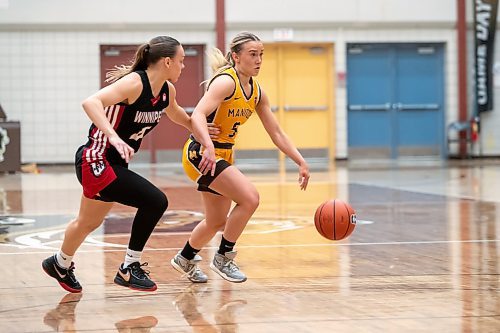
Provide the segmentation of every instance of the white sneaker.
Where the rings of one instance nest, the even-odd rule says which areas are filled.
[[[213,260],[210,265],[210,268],[217,273],[223,278],[231,282],[241,283],[247,280],[246,275],[241,271],[234,261],[237,251],[231,251],[223,255],[216,253]]]
[[[186,275],[189,280],[195,283],[206,283],[208,279],[207,275],[196,265],[203,259],[197,254],[191,261],[185,258],[178,252],[171,261],[171,265],[178,271]]]

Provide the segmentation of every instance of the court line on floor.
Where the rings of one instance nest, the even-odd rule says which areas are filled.
[[[327,243],[305,244],[285,244],[263,245],[239,245],[238,249],[253,248],[272,248],[317,247],[339,247],[362,246],[376,246],[399,245],[417,245],[440,244],[473,243],[491,243],[500,242],[500,239],[494,239],[490,240],[447,240],[425,241],[414,241],[392,242],[380,242],[358,243]],[[53,253],[53,251],[22,251],[24,252],[6,253],[0,252],[0,255],[14,255],[37,254],[42,254]],[[81,249],[77,252],[80,253],[116,252],[123,252],[123,249],[103,249],[89,250]],[[146,248],[144,252],[159,251],[178,251],[181,247],[173,247],[169,248]],[[0,244],[0,249],[2,246],[13,247],[19,247],[14,244]],[[212,246],[210,247],[204,247],[204,249],[218,249],[218,246]]]

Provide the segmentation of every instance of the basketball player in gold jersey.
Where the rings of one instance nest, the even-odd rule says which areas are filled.
[[[239,126],[243,125],[249,117],[256,113],[275,145],[299,166],[299,185],[302,190],[306,189],[310,175],[308,165],[300,153],[282,130],[271,111],[269,99],[255,79],[261,67],[264,48],[259,38],[252,33],[241,32],[230,43],[230,51],[225,58],[220,51],[215,49],[212,55],[211,64],[215,72],[214,77],[209,81],[208,89],[196,107],[192,115],[193,136],[186,142],[183,153],[183,164],[186,174],[194,181],[198,182],[198,189],[202,194],[205,211],[205,219],[196,226],[184,248],[171,260],[171,264],[193,282],[202,283],[207,281],[207,276],[196,265],[202,258],[197,254],[204,245],[213,238],[217,231],[223,228],[223,233],[219,249],[210,265],[211,269],[227,280],[233,282],[245,282],[246,276],[239,269],[234,260],[236,253],[234,249],[235,244],[259,204],[259,195],[255,187],[233,164],[233,153],[232,148],[238,133]],[[216,141],[211,140],[207,126],[208,121],[220,126],[221,133]],[[236,204],[229,213],[233,200]]]

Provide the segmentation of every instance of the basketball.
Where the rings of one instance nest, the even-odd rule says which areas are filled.
[[[323,202],[316,210],[314,218],[315,226],[318,232],[324,237],[330,240],[340,240],[349,236],[353,231],[356,225],[356,215],[355,211],[350,204],[339,199],[334,199]]]

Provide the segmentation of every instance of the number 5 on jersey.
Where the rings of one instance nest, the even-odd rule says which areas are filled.
[[[235,122],[232,128],[232,129],[233,132],[227,136],[230,137],[231,137],[231,138],[235,136],[237,132],[238,128],[238,127],[241,123],[239,122]]]

